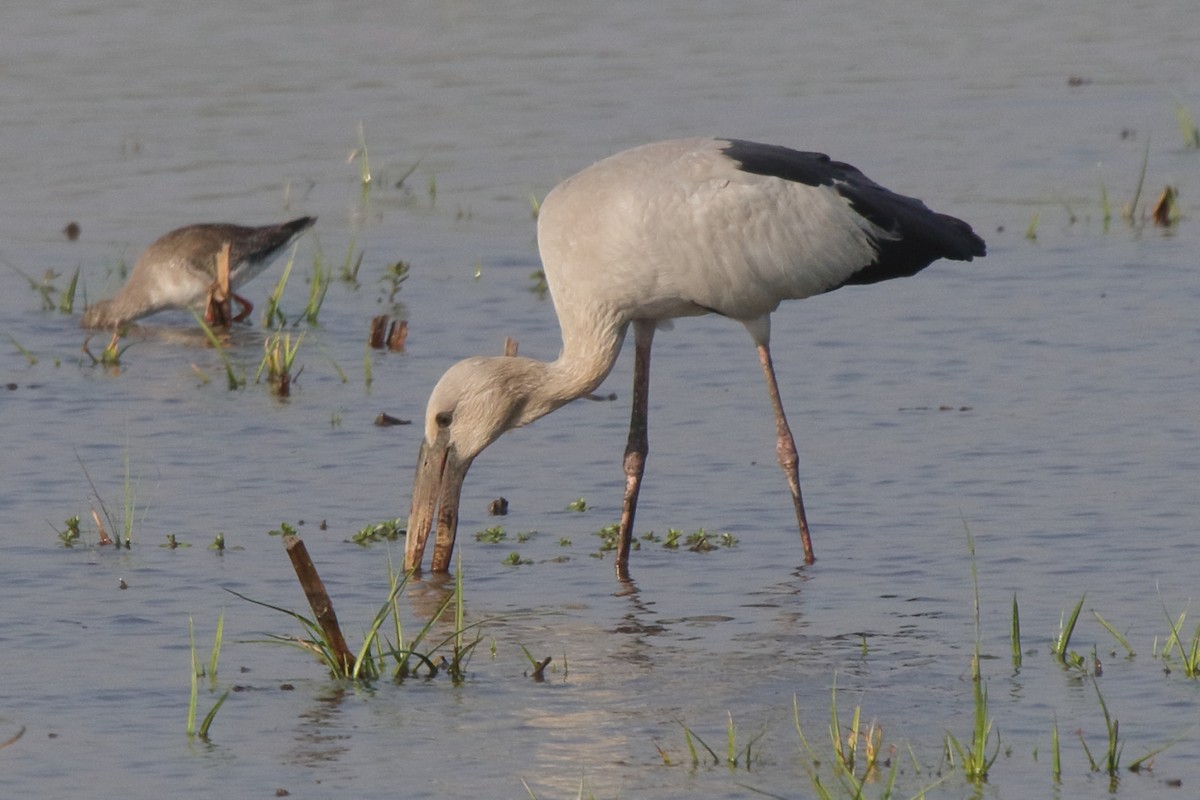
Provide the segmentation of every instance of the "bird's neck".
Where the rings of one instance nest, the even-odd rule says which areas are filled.
[[[526,362],[528,398],[521,424],[527,424],[580,397],[595,391],[608,375],[616,360],[625,332],[623,327],[590,330],[586,335],[574,335],[564,330],[563,348],[558,358],[549,362],[521,359]]]

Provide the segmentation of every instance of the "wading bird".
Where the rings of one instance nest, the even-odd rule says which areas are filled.
[[[646,425],[651,343],[657,325],[677,317],[716,313],[743,323],[756,343],[776,421],[778,458],[792,495],[807,564],[814,558],[801,492],[795,444],[783,410],[769,348],[770,316],[782,300],[805,298],[849,284],[866,284],[914,274],[939,258],[968,261],[985,253],[985,244],[964,221],[930,211],[921,201],[891,192],[852,167],[824,155],[734,139],[689,138],[645,145],[608,157],[559,184],[544,200],[538,218],[538,246],[563,337],[561,354],[551,363],[520,357],[467,358],[451,367],[436,384],[428,403],[407,531],[405,569],[420,569],[428,534],[437,526],[431,569],[447,572],[455,540],[462,481],[474,458],[505,431],[527,424],[596,389],[610,372],[631,324],[636,345],[630,433],[624,459],[626,483],[616,559],[617,577],[626,578],[635,510],[648,447]]]
[[[279,252],[315,223],[315,217],[303,217],[284,223],[260,227],[246,227],[223,223],[190,225],[171,231],[152,243],[139,257],[126,283],[114,298],[95,303],[86,309],[81,324],[87,328],[115,328],[167,308],[183,308],[203,305],[214,286],[217,276],[217,258],[226,243],[229,247],[229,287],[234,291],[267,268]],[[232,294],[242,308],[234,321],[239,321],[249,315],[253,307],[245,298]]]

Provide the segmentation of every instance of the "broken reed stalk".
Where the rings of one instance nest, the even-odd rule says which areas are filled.
[[[504,345],[504,355],[507,357],[516,357],[518,353],[518,341],[511,337],[506,337]]]
[[[408,332],[408,324],[406,320],[398,320],[392,324],[389,330],[387,340],[387,347],[389,351],[396,352],[403,352]]]
[[[349,675],[355,661],[355,656],[349,649],[340,628],[331,600],[302,540],[295,536],[284,536],[283,542],[299,581],[305,593],[316,620],[323,632],[327,643],[336,658],[340,674]]]
[[[388,314],[376,315],[371,319],[369,333],[369,346],[374,349],[382,349],[385,343],[386,333],[389,318]]]
[[[383,314],[372,318],[370,325],[368,344],[372,349],[386,349],[393,352],[403,352],[407,336],[408,324],[406,320],[391,321],[389,315]]]
[[[231,309],[232,294],[230,283],[230,243],[226,242],[218,253],[216,263],[216,280],[209,293],[205,317],[214,327],[228,327],[232,318]]]
[[[552,662],[552,656],[548,656],[535,664],[530,677],[536,682],[540,682],[544,681],[544,671],[548,665]]]

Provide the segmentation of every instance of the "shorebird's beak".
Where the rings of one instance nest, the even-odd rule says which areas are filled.
[[[414,481],[411,506],[406,536],[405,571],[420,570],[428,536],[436,521],[436,535],[431,567],[432,572],[448,572],[456,536],[461,488],[471,460],[460,460],[453,445],[449,443],[449,431],[441,430],[435,442],[424,441],[421,447]]]

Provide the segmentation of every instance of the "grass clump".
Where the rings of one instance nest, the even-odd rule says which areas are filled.
[[[300,373],[293,374],[294,362],[300,345],[304,338],[305,332],[301,332],[293,344],[291,333],[277,330],[264,340],[264,355],[254,380],[257,384],[265,370],[271,391],[280,398],[289,397],[291,384]]]
[[[967,779],[974,783],[983,783],[1000,752],[1000,739],[997,733],[995,749],[989,757],[988,750],[993,730],[993,721],[989,714],[988,693],[981,674],[980,661],[981,640],[979,588],[974,542],[970,530],[966,528],[974,596],[973,601],[974,649],[971,662],[971,673],[973,704],[973,723],[970,740],[962,743],[950,733],[946,733],[946,751],[951,760],[957,755],[963,772]]]
[[[208,342],[218,354],[226,373],[227,387],[231,392],[240,388],[244,383],[244,379],[238,377],[233,368],[232,362],[224,345],[211,326],[206,323],[199,313],[195,309],[191,309],[191,313],[205,335]]]
[[[1164,604],[1162,609],[1166,615],[1171,631],[1160,655],[1169,670],[1172,650],[1177,651],[1181,669],[1186,677],[1194,679],[1200,678],[1200,624],[1196,629],[1192,636],[1190,643],[1186,643],[1184,637],[1184,625],[1187,613],[1187,609],[1180,613],[1177,619],[1172,619]]]
[[[1080,599],[1069,615],[1064,615],[1060,620],[1060,628],[1058,634],[1051,644],[1051,652],[1060,663],[1069,668],[1086,670],[1086,662],[1083,656],[1070,650],[1070,641],[1086,596],[1085,593]]]
[[[460,555],[454,588],[438,606],[428,621],[411,637],[406,639],[399,607],[399,597],[413,573],[399,575],[389,566],[389,593],[365,631],[362,644],[348,663],[343,663],[321,625],[315,620],[292,610],[256,600],[230,589],[225,590],[244,600],[288,615],[300,623],[305,633],[300,636],[270,635],[266,642],[294,647],[316,656],[328,669],[332,677],[370,683],[388,676],[395,680],[421,676],[431,678],[444,671],[457,683],[465,679],[466,667],[475,648],[482,639],[476,632],[487,620],[469,624],[465,623],[463,600],[463,574]],[[434,627],[453,605],[453,630],[440,639],[434,639]],[[393,639],[381,633],[390,618]]]
[[[741,768],[750,771],[755,760],[754,748],[766,733],[762,730],[748,739],[743,747],[738,745],[737,732],[732,713],[728,712],[726,727],[724,759],[692,729],[681,721],[676,721],[682,728],[691,766],[694,770],[704,763],[708,763],[711,758],[711,766],[718,766],[724,763],[731,772]],[[660,747],[658,749],[660,756],[669,766],[672,762],[669,755]],[[701,756],[698,746],[704,751],[706,757]]]
[[[214,689],[223,635],[224,613],[219,616],[213,645],[207,667],[201,663],[197,655],[193,623],[191,616],[188,623],[191,663],[191,687],[187,718],[186,730],[188,737],[198,737],[207,741],[209,730],[217,713],[228,697],[231,690],[226,690],[217,700],[205,716],[200,725],[196,727],[196,720],[200,679],[207,676]]]

